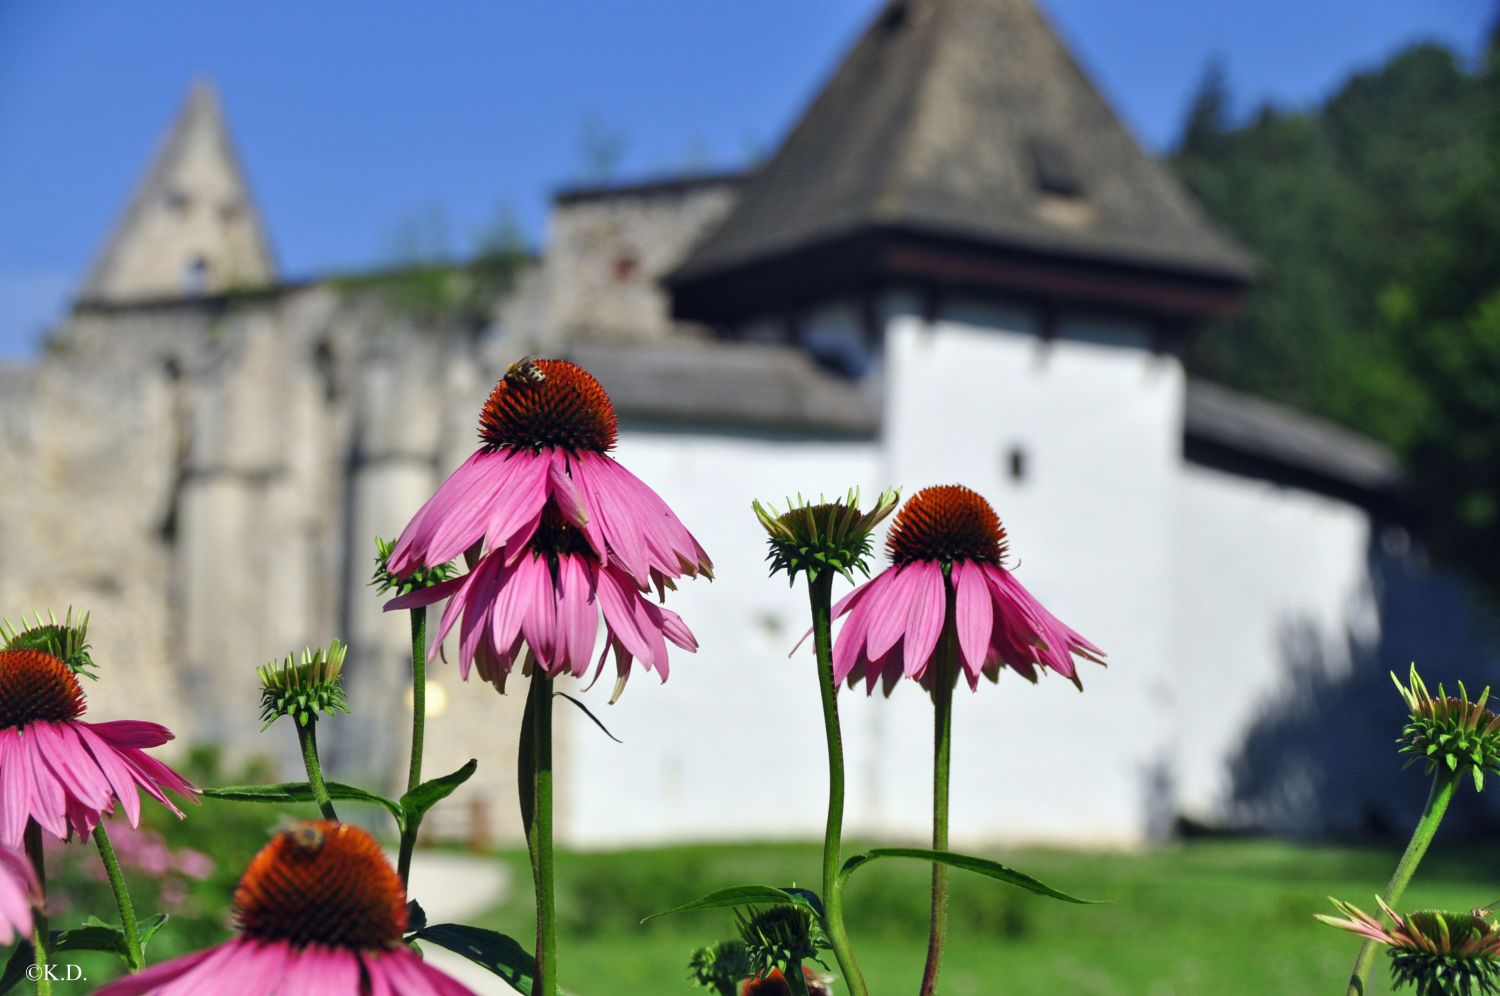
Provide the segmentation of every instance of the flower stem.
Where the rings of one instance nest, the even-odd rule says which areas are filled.
[[[420,784],[425,730],[425,716],[426,606],[410,610],[413,688],[413,714],[409,770],[406,791],[411,792]],[[408,884],[411,861],[421,822],[419,814],[402,827],[398,859],[398,870],[404,889]]]
[[[323,778],[317,748],[315,732],[316,717],[304,723],[295,722],[305,767],[314,796],[325,819],[336,820],[337,816]]]
[[[527,830],[528,847],[532,861],[536,908],[536,975],[533,990],[534,996],[557,996],[557,938],[555,916],[553,832],[552,731],[552,681],[539,664],[534,662],[528,701],[531,739],[531,817]]]
[[[100,821],[93,831],[94,840],[107,874],[115,899],[127,947],[127,961],[132,972],[138,971],[145,965],[135,911],[114,850],[108,836],[104,823]]]
[[[1406,848],[1382,896],[1387,905],[1394,905],[1399,900],[1436,833],[1460,779],[1459,772],[1442,772],[1434,778],[1425,807]],[[1359,950],[1349,982],[1346,996],[1364,996],[1366,978],[1377,949],[1377,942],[1367,939]]]
[[[50,938],[46,909],[46,889],[45,866],[40,825],[33,819],[28,819],[24,835],[24,850],[33,868],[38,885],[41,901],[33,913],[33,953],[36,970],[36,989],[38,996],[50,996],[52,988],[48,970],[48,950]]]
[[[809,996],[802,962],[798,959],[794,959],[789,962],[785,975],[787,986],[790,996]]]
[[[957,642],[955,624],[954,592],[950,583],[948,589],[945,622],[938,648],[932,663],[935,671],[932,695],[934,706],[934,764],[932,849],[940,851],[947,850],[949,841],[949,796],[952,706],[957,675]],[[930,931],[927,956],[920,992],[921,996],[934,996],[944,945],[948,916],[947,866],[934,863],[932,874]]]
[[[842,897],[842,883],[839,879],[841,856],[841,834],[844,809],[845,781],[844,760],[837,700],[837,689],[833,676],[830,608],[833,572],[824,570],[808,585],[827,746],[829,770],[829,796],[823,855],[822,886],[826,925],[829,941],[851,996],[868,996],[868,987],[856,962],[845,924]]]

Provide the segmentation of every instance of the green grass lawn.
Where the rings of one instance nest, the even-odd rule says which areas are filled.
[[[1108,906],[1082,907],[1041,899],[976,876],[952,873],[952,928],[940,991],[948,996],[1027,994],[1102,996],[1291,996],[1341,993],[1358,939],[1312,921],[1312,913],[1332,912],[1325,898],[1331,894],[1371,910],[1399,852],[1395,849],[1305,846],[1273,841],[1238,840],[1194,843],[1141,854],[1085,854],[1032,850],[992,855],[1068,893],[1110,901]],[[557,864],[563,986],[574,996],[668,996],[696,992],[684,979],[691,949],[734,934],[729,911],[698,912],[639,925],[640,918],[728,884],[817,885],[820,852],[815,845],[736,845],[561,855]],[[889,860],[862,870],[848,887],[848,917],[857,954],[875,996],[907,996],[917,989],[925,949],[927,866]],[[1424,863],[1403,905],[1467,909],[1500,898],[1500,853],[1477,848],[1445,848],[1440,844]],[[481,923],[530,942],[532,922],[528,868],[524,852],[506,852],[514,873],[512,896]],[[1383,957],[1377,963],[1370,995],[1388,993]]]

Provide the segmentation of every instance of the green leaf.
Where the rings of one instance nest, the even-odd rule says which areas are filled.
[[[812,909],[820,922],[826,922],[826,916],[823,902],[817,893],[813,890],[792,886],[784,890],[799,904],[804,905]]]
[[[204,797],[224,799],[232,801],[282,804],[316,802],[311,786],[306,782],[286,782],[268,785],[254,785],[232,786],[202,789]],[[405,827],[405,814],[400,803],[357,787],[338,782],[329,781],[325,785],[332,800],[361,802],[380,806],[391,813],[401,829]]]
[[[425,911],[415,899],[409,901],[407,905],[408,919],[408,929],[412,931],[419,931],[427,927],[427,919]]]
[[[160,928],[166,924],[169,919],[168,914],[160,913],[138,923],[138,936],[143,956],[151,939]]]
[[[877,859],[890,857],[915,859],[926,862],[942,864],[976,873],[1014,886],[1036,894],[1075,904],[1098,904],[1099,901],[1080,899],[1061,892],[1027,875],[991,860],[947,851],[940,851],[918,848],[876,848],[852,856],[845,862],[839,874],[844,879],[858,868]]]
[[[399,805],[404,812],[409,825],[414,824],[435,804],[448,796],[473,775],[477,768],[477,759],[470,759],[464,766],[449,774],[422,783],[401,797]]]
[[[776,887],[752,885],[740,885],[715,891],[681,906],[648,916],[640,922],[644,923],[659,917],[694,911],[727,908],[757,904],[789,904],[806,906],[818,910],[804,897]]]
[[[29,940],[22,938],[16,946],[5,966],[3,974],[0,974],[0,994],[7,993],[24,979],[26,969],[34,963],[33,947]]]
[[[408,936],[408,940],[424,940],[459,954],[480,965],[504,980],[524,996],[532,994],[536,965],[535,959],[518,940],[494,931],[460,924],[439,924],[424,928]]]
[[[585,714],[608,737],[616,743],[623,744],[603,723],[581,700],[562,692],[555,692],[554,696],[563,698],[573,704]]]
[[[104,924],[96,918],[90,916],[84,926],[52,934],[51,951],[97,951],[111,953],[123,959],[128,959],[128,946],[122,929]]]

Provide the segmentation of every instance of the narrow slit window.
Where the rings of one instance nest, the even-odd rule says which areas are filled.
[[[1027,456],[1025,450],[1019,446],[1012,446],[1007,453],[1006,462],[1010,478],[1014,482],[1021,482],[1025,480],[1027,473]]]

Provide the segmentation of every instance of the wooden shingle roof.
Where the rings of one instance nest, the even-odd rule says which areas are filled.
[[[1255,267],[1250,256],[1209,223],[1169,170],[1138,146],[1031,0],[889,0],[770,160],[750,179],[736,208],[669,280],[689,300],[700,286],[764,266],[773,259],[874,232],[918,235],[1015,254],[1174,275],[1236,287],[1249,283]]]

